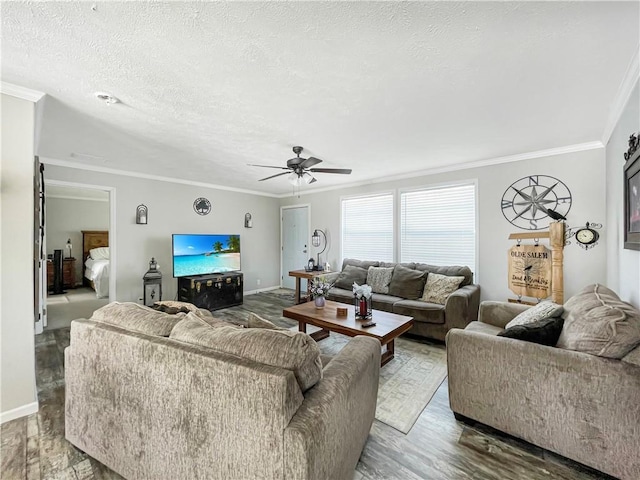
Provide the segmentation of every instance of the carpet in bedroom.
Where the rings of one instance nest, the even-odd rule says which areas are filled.
[[[66,294],[56,295],[49,295],[47,298],[47,326],[44,330],[53,330],[70,326],[72,320],[79,318],[90,318],[94,311],[109,303],[109,298],[100,299],[96,298],[96,293],[92,289],[83,287],[75,289],[67,289]]]

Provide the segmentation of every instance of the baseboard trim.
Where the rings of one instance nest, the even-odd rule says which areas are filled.
[[[3,424],[12,420],[38,412],[39,407],[37,401],[8,411],[0,413],[0,424]]]
[[[260,289],[253,290],[249,291],[245,291],[244,293],[245,297],[247,295],[251,295],[264,292],[269,291],[275,290],[281,288],[280,286],[271,286],[273,287],[268,287]]]

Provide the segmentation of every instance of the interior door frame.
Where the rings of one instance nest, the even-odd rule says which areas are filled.
[[[36,335],[41,334],[47,325],[47,310],[45,301],[47,293],[47,278],[46,247],[43,222],[45,203],[44,168],[44,164],[40,162],[39,156],[35,155],[34,160],[34,227],[34,329]],[[35,266],[36,257],[37,259],[37,273]]]
[[[105,191],[109,193],[109,246],[110,250],[109,281],[109,302],[116,301],[116,277],[117,255],[116,234],[116,188],[102,185],[95,185],[57,180],[50,179],[50,180],[45,179],[46,185],[62,186]],[[46,241],[46,224],[45,226],[45,243]],[[43,300],[46,302],[46,298]]]
[[[308,221],[307,230],[307,244],[310,251],[311,227],[311,205],[308,203],[305,204],[301,204],[282,206],[280,208],[280,244],[281,248],[280,253],[280,271],[281,275],[280,284],[280,288],[283,288],[284,274],[289,272],[284,272],[283,264],[284,260],[283,249],[284,249],[283,240],[283,225],[284,221],[283,217],[284,213],[284,210],[296,208],[307,208],[307,223]]]

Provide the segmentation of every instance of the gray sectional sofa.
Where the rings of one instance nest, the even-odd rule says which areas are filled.
[[[450,407],[459,419],[472,419],[624,480],[640,480],[640,344],[633,348],[634,342],[640,341],[640,311],[622,301],[608,289],[598,285],[588,287],[564,303],[564,326],[556,347],[543,345],[501,336],[497,336],[514,317],[530,307],[506,302],[481,302],[479,321],[469,324],[465,330],[452,329],[446,337]]]
[[[352,479],[375,415],[380,363],[380,344],[376,339],[362,336],[355,337],[334,357],[323,366],[317,344],[305,334],[284,329],[242,328],[213,318],[210,313],[193,307],[189,313],[167,314],[133,304],[113,303],[95,312],[91,320],[80,319],[72,322],[70,346],[65,350],[66,403],[65,410],[65,436],[72,444],[128,479],[226,479]]]
[[[328,292],[327,299],[344,303],[353,304],[354,296],[350,285],[356,280],[358,284],[366,282],[366,273],[361,278],[347,274],[347,267],[357,267],[367,272],[370,267],[385,267],[394,268],[388,294],[376,293],[372,294],[372,307],[375,309],[413,317],[414,324],[409,333],[443,341],[450,328],[464,328],[471,322],[477,319],[480,300],[480,286],[473,283],[473,274],[467,266],[439,266],[417,263],[398,263],[344,259],[341,272],[335,272],[325,275],[326,280],[339,282]],[[444,305],[420,300],[429,273],[451,276],[459,276],[464,277],[458,289],[448,296]]]

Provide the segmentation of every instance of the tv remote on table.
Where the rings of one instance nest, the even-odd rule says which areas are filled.
[[[376,323],[372,321],[370,321],[361,325],[363,326],[361,327],[366,328],[371,327],[376,325]]]

